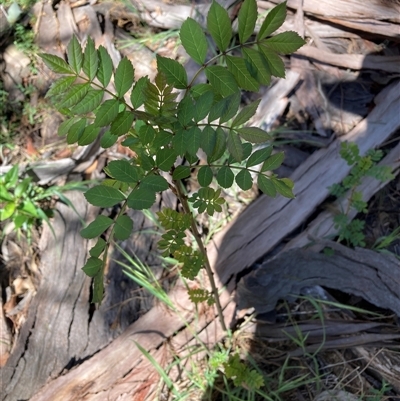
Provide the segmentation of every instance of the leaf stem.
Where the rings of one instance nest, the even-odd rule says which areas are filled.
[[[188,203],[187,198],[182,189],[182,184],[180,180],[173,180],[176,191],[176,194],[181,203],[185,213],[191,217],[191,230],[193,234],[198,245],[200,251],[203,255],[205,260],[205,267],[208,278],[209,278],[212,292],[215,302],[222,330],[226,332],[227,330],[218,291],[214,278],[214,274],[211,267],[208,257],[206,248],[205,248],[199,232],[197,226],[196,221],[191,211]]]

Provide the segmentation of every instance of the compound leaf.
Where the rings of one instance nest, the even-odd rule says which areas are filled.
[[[112,75],[113,69],[113,65],[112,60],[106,49],[102,46],[99,46],[98,51],[98,64],[97,77],[101,83],[104,87],[107,87],[110,81]]]
[[[186,51],[191,58],[197,63],[201,65],[205,62],[208,47],[207,40],[202,28],[198,22],[191,18],[187,18],[185,22],[182,25],[180,31],[180,38],[183,46]]]
[[[210,66],[205,69],[206,76],[212,86],[214,91],[218,93],[224,97],[228,96],[238,91],[238,86],[236,82],[235,78],[232,73],[225,68],[221,66]]]
[[[131,218],[126,215],[121,215],[116,219],[114,229],[114,235],[117,240],[121,240],[122,241],[128,239],[132,232],[133,228],[133,222]]]
[[[263,22],[258,34],[257,39],[260,40],[270,35],[274,32],[284,23],[286,16],[286,0],[284,2],[271,9]]]
[[[89,79],[91,82],[95,77],[97,72],[98,64],[98,57],[97,52],[95,48],[94,41],[90,38],[92,37],[88,37],[88,38],[84,52],[82,69],[86,75]]]
[[[255,27],[257,19],[258,14],[257,9],[257,4],[255,0],[245,0],[242,4],[238,16],[238,23],[239,39],[242,44],[253,34]]]
[[[99,215],[98,217],[85,228],[80,231],[81,236],[86,239],[91,239],[99,236],[105,232],[113,223],[114,222],[111,218],[101,215]]]
[[[157,55],[157,62],[158,70],[164,73],[168,83],[178,89],[186,89],[188,84],[187,83],[187,74],[185,69],[178,61],[168,58]]]
[[[232,36],[232,32],[231,21],[229,17],[228,12],[220,5],[214,0],[211,6],[207,16],[207,28],[215,42],[220,51],[224,52],[228,46],[231,40]]]
[[[88,202],[95,206],[103,207],[103,208],[107,207],[111,207],[117,204],[125,199],[125,195],[117,189],[103,185],[98,185],[86,191],[84,195]]]
[[[114,81],[117,94],[118,97],[122,98],[127,91],[131,88],[134,82],[134,69],[130,60],[125,56],[120,62],[116,70],[114,77]]]

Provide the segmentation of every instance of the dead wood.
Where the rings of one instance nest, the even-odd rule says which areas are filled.
[[[291,232],[302,223],[329,194],[328,187],[335,183],[341,182],[348,174],[350,169],[346,162],[339,155],[340,141],[352,141],[358,144],[361,154],[365,154],[370,149],[378,146],[400,127],[400,116],[398,112],[398,104],[400,96],[400,82],[395,82],[383,90],[375,99],[376,106],[368,116],[346,135],[335,141],[326,149],[321,149],[308,158],[293,174],[290,178],[296,183],[295,190],[296,198],[291,200],[281,198],[273,199],[262,196],[249,206],[237,219],[216,235],[212,244],[208,249],[208,254],[221,282],[226,282],[230,276],[236,274],[259,259],[275,246],[285,236]]]
[[[359,248],[353,250],[331,241],[323,241],[322,246],[335,250],[333,256],[302,249],[290,250],[273,259],[263,262],[261,266],[240,280],[237,291],[237,301],[239,309],[254,307],[257,312],[261,313],[268,312],[274,309],[279,299],[292,299],[291,297],[302,293],[304,288],[317,285],[340,290],[344,292],[358,296],[381,308],[393,310],[400,317],[400,299],[398,291],[400,284],[400,262],[393,256],[383,255],[370,250]]]
[[[400,56],[384,56],[372,55],[350,54],[337,54],[319,49],[317,48],[305,45],[296,52],[297,53],[291,57],[296,57],[296,54],[298,54],[320,62],[354,70],[368,69],[375,70],[381,70],[386,72],[400,74]]]

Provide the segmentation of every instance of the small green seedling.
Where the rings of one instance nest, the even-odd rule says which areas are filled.
[[[360,156],[357,144],[350,142],[343,142],[341,145],[340,155],[352,168],[349,175],[345,178],[341,184],[335,184],[330,187],[331,194],[339,198],[343,197],[347,193],[347,197],[349,201],[346,210],[340,212],[334,218],[335,227],[338,231],[339,236],[338,241],[345,241],[348,245],[365,247],[365,236],[363,232],[365,221],[358,219],[353,219],[351,222],[348,216],[351,209],[355,209],[359,213],[368,213],[367,204],[363,199],[363,194],[356,189],[361,183],[362,179],[367,176],[372,177],[382,182],[390,180],[394,178],[390,166],[378,166],[377,164],[383,156],[382,150],[369,150],[365,156]]]

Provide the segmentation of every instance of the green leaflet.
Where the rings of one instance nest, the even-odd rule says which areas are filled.
[[[261,174],[259,174],[257,182],[259,189],[265,194],[273,198],[276,197],[276,193],[277,193],[276,189],[274,185],[270,179]]]
[[[249,91],[258,92],[259,88],[259,84],[250,74],[247,68],[245,60],[243,58],[231,56],[226,56],[227,67],[229,71],[233,74],[240,88],[244,89]]]
[[[99,46],[98,51],[98,64],[97,77],[104,87],[107,87],[110,81],[112,75],[113,69],[113,65],[112,60],[106,49],[102,46]]]
[[[118,137],[112,134],[111,134],[110,130],[107,130],[103,135],[100,143],[101,147],[105,148],[105,149],[110,147],[115,144],[116,140],[117,142]]]
[[[131,97],[130,97],[133,108],[137,109],[138,108],[143,104],[145,100],[145,96],[144,91],[148,84],[150,82],[148,77],[143,77],[138,80],[133,88],[131,93]]]
[[[126,199],[125,198],[125,195],[121,192],[115,188],[109,187],[102,185],[98,185],[86,191],[84,195],[88,202],[95,206],[103,207],[103,208],[107,207],[111,207]]]
[[[256,79],[260,84],[265,85],[269,85],[271,80],[271,70],[269,64],[264,55],[260,52],[251,48],[247,48],[243,47],[242,50],[243,55],[245,59],[247,68],[252,77]]]
[[[86,126],[81,135],[79,136],[78,141],[78,145],[83,146],[88,145],[95,141],[99,134],[100,130],[100,128],[93,124],[89,124],[91,125]]]
[[[207,16],[207,27],[218,48],[221,52],[225,51],[230,43],[232,36],[232,32],[231,21],[228,14],[226,10],[214,0],[211,6]]]
[[[125,110],[118,114],[116,118],[112,121],[110,129],[111,133],[111,134],[119,136],[125,135],[131,128],[135,118],[134,114],[132,112]]]
[[[216,133],[215,140],[215,145],[212,153],[207,159],[209,164],[221,158],[224,153],[226,149],[226,135],[224,131],[221,127],[218,127],[215,132]]]
[[[57,56],[49,54],[39,54],[39,55],[43,60],[47,67],[49,68],[56,73],[65,74],[74,74],[73,70],[64,60]]]
[[[260,49],[265,58],[268,63],[269,68],[271,72],[271,75],[282,78],[285,78],[285,68],[284,63],[278,54],[267,46],[260,43],[259,45],[259,49]]]
[[[67,47],[67,52],[68,62],[69,64],[76,73],[79,74],[81,70],[83,61],[83,57],[82,50],[81,46],[75,35],[74,35],[69,43]]]
[[[203,166],[199,169],[198,173],[197,178],[199,184],[203,187],[208,187],[211,183],[213,178],[213,174],[211,168],[208,166]]]
[[[238,91],[239,89],[237,84],[235,78],[232,73],[225,68],[221,66],[210,66],[205,69],[206,76],[210,83],[213,88],[213,90],[224,97],[228,96]]]
[[[262,149],[260,149],[254,152],[248,159],[246,165],[247,168],[257,165],[263,162],[269,157],[270,157],[272,150],[272,148],[273,147],[269,146]]]
[[[107,165],[107,171],[111,177],[119,181],[127,183],[134,183],[138,182],[140,178],[139,173],[139,168],[130,164],[127,160],[118,160],[112,161]]]
[[[169,185],[165,178],[161,176],[157,175],[148,175],[141,180],[140,184],[140,188],[145,188],[150,190],[154,192],[161,192],[168,189]]]
[[[187,138],[186,150],[190,155],[195,156],[200,147],[202,131],[196,126],[192,126],[187,132],[186,138]]]
[[[120,62],[118,66],[114,75],[114,81],[117,94],[118,97],[122,98],[125,94],[132,86],[134,82],[134,69],[130,60],[125,56]]]
[[[177,153],[172,149],[159,149],[156,154],[156,163],[158,167],[160,170],[168,172],[174,164],[177,157]]]
[[[127,203],[130,208],[137,210],[141,210],[150,208],[154,204],[155,200],[155,192],[146,188],[135,188],[130,194],[127,199]]]
[[[96,76],[98,65],[98,57],[93,40],[89,37],[88,38],[85,49],[83,59],[83,63],[82,68],[84,72],[91,82]]]
[[[256,112],[261,99],[258,100],[246,106],[237,114],[232,123],[232,127],[236,127],[242,125],[250,120],[251,116],[252,118]]]
[[[96,276],[102,269],[103,264],[102,260],[96,257],[90,257],[85,264],[82,269],[87,276],[92,277]]]
[[[117,116],[119,111],[119,101],[116,99],[109,99],[111,100],[107,100],[101,105],[96,114],[97,114],[95,120],[95,124],[100,127],[109,125]]]
[[[258,41],[270,35],[274,32],[284,23],[286,16],[286,0],[284,2],[271,9],[264,20],[257,36]]]
[[[61,123],[58,129],[58,134],[59,136],[63,136],[68,134],[69,130],[73,124],[74,124],[79,120],[75,117],[73,117],[66,120]]]
[[[77,114],[86,114],[95,110],[101,103],[103,99],[104,95],[104,90],[96,90],[91,87],[81,101],[74,106],[71,110],[72,113]]]
[[[280,33],[276,35],[271,38],[265,40],[261,43],[278,53],[284,54],[288,54],[292,53],[296,51],[306,43],[296,32],[290,31]]]
[[[80,120],[79,120],[70,127],[68,131],[67,138],[67,143],[69,144],[77,143],[84,130],[86,126],[86,119],[82,119]]]
[[[174,170],[173,175],[173,179],[176,180],[180,180],[189,177],[191,174],[190,167],[188,166],[184,166],[180,165],[182,166],[177,166]]]
[[[269,134],[263,130],[257,127],[242,127],[244,128],[235,129],[243,139],[251,143],[262,143],[268,141],[270,138]]]
[[[146,145],[152,143],[156,135],[156,132],[154,128],[150,125],[145,125],[139,128],[139,137],[143,145]]]
[[[225,166],[224,166],[219,169],[219,170],[216,177],[219,185],[224,188],[229,188],[232,186],[234,179],[234,175],[232,171],[229,167]]]
[[[180,31],[180,38],[183,46],[186,51],[191,58],[197,63],[201,65],[205,62],[208,46],[206,37],[199,23],[192,19],[193,18],[188,18],[182,25]]]
[[[92,247],[89,251],[90,256],[97,258],[99,257],[104,250],[106,246],[106,242],[101,238],[98,238],[96,245]]]
[[[193,118],[195,114],[195,109],[194,104],[190,96],[185,96],[181,101],[178,106],[178,110],[177,115],[178,119],[182,126],[185,126],[189,124],[189,123]]]
[[[235,160],[236,162],[240,162],[242,159],[243,154],[243,150],[241,141],[239,137],[236,133],[232,131],[228,131],[227,140],[227,145],[229,153],[230,153]]]
[[[99,236],[105,232],[114,222],[111,218],[102,215],[98,215],[95,220],[89,224],[86,228],[82,229],[80,233],[83,238],[87,239],[91,239]]]
[[[236,175],[235,180],[239,187],[244,191],[245,191],[249,190],[252,186],[253,183],[251,175],[249,171],[247,170],[242,170]]]
[[[126,215],[121,215],[116,219],[114,229],[114,235],[117,240],[121,240],[122,241],[128,239],[132,232],[133,228],[133,222],[131,218]]]
[[[76,105],[79,101],[83,99],[91,87],[89,83],[85,83],[83,84],[77,84],[71,88],[69,92],[64,96],[63,95],[63,100],[58,106],[58,108],[69,108]]]
[[[240,43],[244,44],[248,38],[253,34],[258,16],[256,0],[245,0],[242,4],[238,16],[238,25],[239,37]]]
[[[292,190],[293,188],[293,182],[290,180],[286,178],[280,179],[273,177],[272,176],[272,181],[278,193],[287,198],[295,198],[295,197]]]
[[[201,137],[200,146],[206,154],[207,156],[211,156],[214,150],[216,142],[216,135],[215,130],[210,126],[208,125],[203,129]]]
[[[236,114],[240,104],[241,98],[241,94],[239,90],[233,94],[222,99],[213,105],[208,117],[208,122],[211,122],[219,118],[221,124],[231,119]]]
[[[59,79],[52,83],[52,84],[46,94],[45,98],[50,98],[55,97],[64,93],[71,88],[76,79],[76,76],[67,76]]]
[[[178,89],[186,89],[188,84],[187,81],[187,75],[186,71],[182,65],[178,62],[174,60],[157,55],[157,62],[158,70],[164,73],[168,83]]]
[[[103,283],[104,277],[103,270],[103,266],[102,266],[99,272],[94,276],[93,283],[93,288],[92,303],[101,303],[104,293],[104,281]]]
[[[270,171],[274,170],[281,166],[282,163],[284,159],[284,152],[280,152],[268,157],[262,165],[261,172]]]
[[[204,119],[209,113],[212,107],[213,103],[214,96],[213,92],[209,91],[207,91],[199,96],[196,101],[195,103],[194,114],[194,118],[195,122],[198,122]]]

